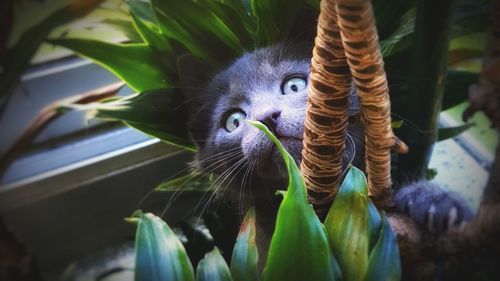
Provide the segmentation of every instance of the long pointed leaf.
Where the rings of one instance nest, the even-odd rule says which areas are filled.
[[[351,167],[342,184],[325,220],[325,225],[333,252],[337,258],[345,280],[348,281],[354,281],[361,280],[368,266],[369,252],[376,239],[381,223],[380,215],[368,198],[367,183],[364,174],[357,168]]]
[[[468,100],[468,94],[470,85],[477,83],[478,79],[478,74],[476,73],[461,71],[448,71],[447,78],[446,78],[442,104],[442,110],[446,110]]]
[[[203,259],[199,263],[196,272],[196,281],[232,281],[231,274],[227,264],[221,255],[218,249],[214,248],[211,252],[207,253]]]
[[[294,20],[300,9],[306,6],[311,1],[303,0],[278,0],[274,1],[264,0],[252,0],[251,2],[254,13],[257,18],[258,27],[257,28],[257,46],[260,47],[276,43],[285,38],[288,33],[291,32],[291,28]]]
[[[255,239],[256,232],[255,219],[255,211],[252,207],[247,213],[241,225],[237,240],[233,251],[230,268],[232,276],[235,281],[255,281],[259,280],[259,274],[257,266],[258,262],[258,252]]]
[[[136,236],[136,243],[135,281],[162,281],[166,280],[173,281],[190,281],[194,280],[194,275],[192,266],[182,244],[164,221],[150,213],[142,215],[139,220]]]
[[[276,227],[271,240],[268,257],[264,271],[264,280],[274,281],[285,280],[290,281],[297,280],[335,280],[337,276],[333,265],[336,261],[329,247],[325,229],[314,212],[312,206],[308,203],[305,184],[293,157],[287,152],[279,141],[269,130],[266,126],[259,122],[248,121],[263,132],[275,143],[283,158],[289,174],[289,184],[282,203],[279,208],[276,223]],[[293,254],[289,253],[293,248]]]
[[[185,46],[190,52],[207,60],[216,65],[224,64],[228,60],[243,54],[244,49],[237,36],[218,18],[209,10],[205,8],[198,3],[191,0],[178,1],[174,0],[153,0],[153,5],[156,9],[159,20],[160,19],[162,30],[166,35],[178,41]]]
[[[158,24],[158,20],[151,5],[150,1],[140,1],[126,0],[128,5],[136,28],[145,42],[153,48],[157,50],[171,54],[173,51],[172,47],[165,35],[161,34],[161,32]],[[170,63],[175,66],[175,61]]]
[[[155,189],[155,191],[164,192],[189,191],[205,192],[210,191],[215,191],[216,186],[213,179],[212,174],[204,174],[200,175],[194,174],[190,174],[183,176],[179,177],[172,180],[165,181],[159,184]]]
[[[154,89],[172,87],[172,79],[171,74],[166,71],[165,67],[159,63],[159,56],[145,44],[127,44],[117,45],[94,40],[78,39],[54,39],[47,42],[68,48],[80,54],[93,60],[97,63],[109,70],[125,82],[133,89],[138,92]]]
[[[195,146],[190,140],[185,124],[186,118],[181,106],[182,100],[178,89],[163,89],[147,91],[140,94],[136,94],[116,101],[97,105],[97,117],[119,120],[130,126],[162,140],[189,149],[194,150]]]
[[[452,127],[439,128],[438,131],[438,140],[436,141],[440,141],[455,137],[469,129],[471,127],[476,125],[473,123],[469,123],[463,125]]]
[[[393,233],[390,225],[386,218],[384,217],[378,241],[370,254],[367,271],[363,281],[397,281],[401,280],[401,265],[398,245]]]
[[[208,9],[215,15],[236,35],[243,46],[248,49],[255,49],[253,37],[255,32],[256,24],[255,18],[248,14],[244,15],[240,14],[229,5],[225,2],[210,0],[199,0],[198,2],[202,5]],[[238,3],[242,4],[240,0],[235,1],[231,1],[234,3]]]

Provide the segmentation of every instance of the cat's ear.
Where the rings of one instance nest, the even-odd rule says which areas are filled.
[[[203,89],[205,89],[209,81],[212,70],[208,63],[197,57],[190,54],[186,54],[179,57],[177,61],[177,66],[180,84],[185,106],[186,106],[189,115],[192,115],[197,112],[199,108],[203,103],[204,93]]]

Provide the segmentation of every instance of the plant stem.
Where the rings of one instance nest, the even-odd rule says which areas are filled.
[[[330,201],[337,192],[344,163],[342,161],[345,145],[345,137],[348,120],[348,114],[349,98],[351,90],[351,80],[340,36],[335,7],[335,0],[323,0],[321,4],[321,10],[318,21],[317,34],[314,47],[308,92],[308,102],[304,128],[304,136],[301,166],[300,168],[309,191],[309,201],[316,205],[322,205]]]
[[[429,0],[418,1],[411,65],[411,77],[409,77],[409,95],[407,113],[404,117],[409,121],[407,125],[403,127],[401,137],[411,147],[408,154],[400,156],[399,167],[399,178],[404,179],[417,179],[425,177],[433,146],[437,139],[438,119],[440,113],[447,70],[447,56],[452,19],[452,12],[455,0],[433,1]]]
[[[360,101],[361,121],[365,128],[366,171],[368,175],[369,195],[376,205],[382,208],[386,206],[391,199],[391,149],[395,148],[399,152],[404,152],[407,147],[394,136],[391,126],[390,105],[387,81],[380,49],[373,8],[370,0],[337,0],[338,21],[341,33],[342,42],[351,74],[356,85],[356,91]]]

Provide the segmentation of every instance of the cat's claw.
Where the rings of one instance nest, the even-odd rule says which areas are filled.
[[[452,227],[456,225],[456,221],[458,220],[458,212],[456,207],[452,207],[449,212],[447,218],[448,218],[447,223],[447,229],[451,229]]]
[[[421,181],[403,187],[394,197],[395,207],[397,211],[404,213],[410,217],[417,223],[432,233],[441,233],[458,226],[467,221],[473,219],[473,213],[462,198],[458,194],[444,190],[435,184],[425,181]]]

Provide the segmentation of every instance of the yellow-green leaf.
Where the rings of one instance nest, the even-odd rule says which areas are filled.
[[[369,252],[379,231],[381,222],[380,216],[375,208],[369,200],[368,195],[366,178],[362,171],[354,167],[351,167],[342,184],[325,220],[325,225],[333,252],[337,258],[339,264],[345,281],[357,281],[362,279],[368,266]]]
[[[269,130],[266,126],[259,122],[248,121],[262,131],[275,143],[283,158],[289,174],[289,184],[284,198],[279,208],[275,228],[270,245],[268,256],[263,275],[265,281],[277,281],[284,280],[288,281],[319,280],[336,280],[340,278],[334,257],[328,243],[328,239],[324,228],[307,199],[305,183],[295,161],[278,140]]]

